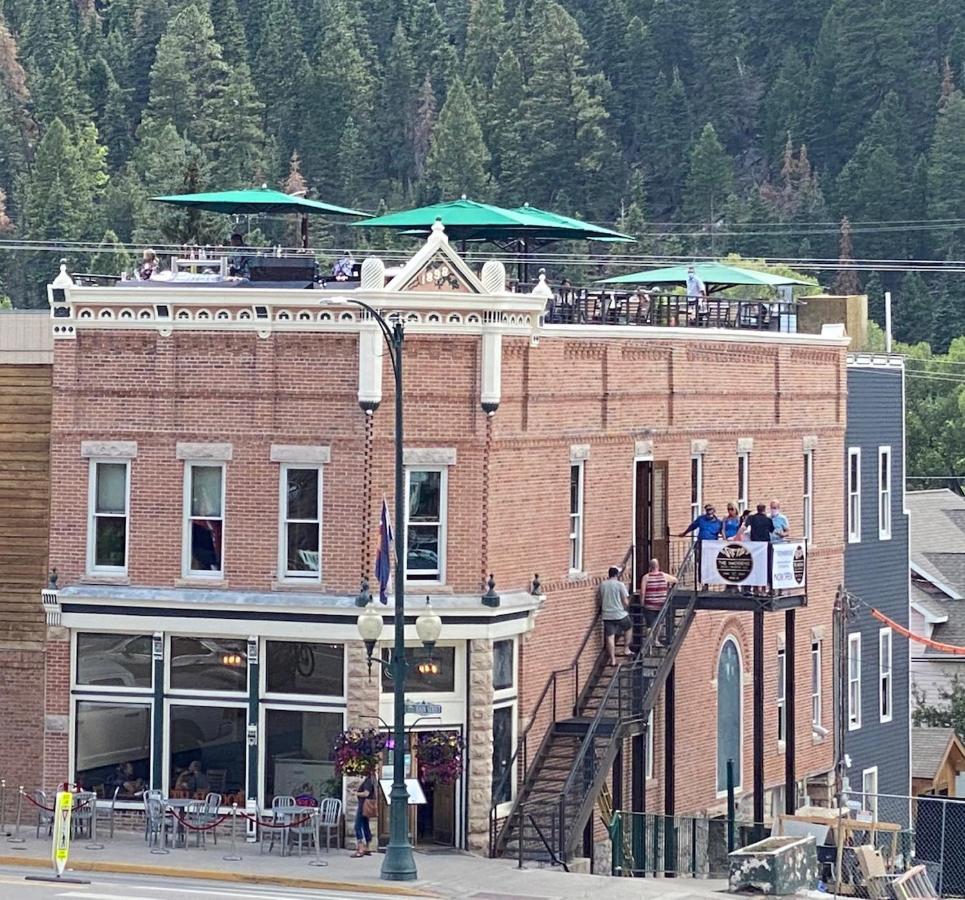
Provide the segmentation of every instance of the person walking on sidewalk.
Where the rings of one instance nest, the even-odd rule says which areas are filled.
[[[605,646],[609,656],[609,665],[616,666],[615,644],[617,635],[625,635],[632,629],[632,621],[628,612],[629,602],[629,594],[625,585],[619,579],[621,569],[612,565],[608,571],[608,577],[599,585],[597,596],[600,607],[604,630]],[[633,656],[628,644],[625,649],[625,656]]]
[[[673,575],[663,572],[657,559],[650,559],[648,572],[642,577],[640,585],[640,593],[643,604],[643,612],[647,628],[652,632],[659,615],[667,600],[670,587],[676,584],[677,579]],[[654,646],[663,646],[658,636],[655,636]]]
[[[376,784],[373,774],[369,772],[356,790],[357,804],[355,823],[355,832],[357,844],[356,852],[352,854],[352,858],[358,858],[371,855],[369,847],[372,837],[369,819],[377,814]]]

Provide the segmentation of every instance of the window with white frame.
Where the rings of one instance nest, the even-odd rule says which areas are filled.
[[[733,765],[735,788],[741,789],[743,772],[742,766],[743,712],[742,694],[743,688],[741,655],[736,640],[729,636],[724,642],[720,650],[717,669],[717,773],[716,784],[718,795],[727,790],[727,762],[732,761]]]
[[[406,536],[406,580],[412,582],[445,582],[447,494],[447,467],[429,468],[410,468],[406,470],[406,494],[408,501]]]
[[[812,724],[821,725],[822,715],[821,663],[822,649],[821,640],[814,640],[811,644],[811,718]]]
[[[516,747],[516,714],[517,682],[516,639],[510,638],[493,641],[493,764],[491,785],[494,803],[511,803],[516,791],[516,768],[513,764]]]
[[[891,538],[891,446],[879,446],[878,451],[878,525],[879,539],[886,540]]]
[[[570,570],[576,572],[582,571],[583,563],[583,523],[584,501],[584,461],[570,464]]]
[[[786,727],[787,723],[786,712],[786,649],[780,648],[777,654],[777,741],[786,741]]]
[[[891,722],[893,710],[892,643],[892,630],[888,627],[884,627],[879,630],[879,714],[881,722]]]
[[[859,633],[848,635],[848,652],[847,656],[848,676],[848,682],[847,705],[849,730],[855,730],[861,728],[861,637]]]
[[[848,452],[848,497],[847,516],[848,542],[861,542],[861,452],[859,448],[850,448]]]
[[[863,770],[862,775],[862,792],[863,806],[864,810],[872,814],[873,818],[877,818],[878,784],[878,767],[876,766]]]
[[[321,540],[322,472],[318,466],[282,465],[280,474],[279,577],[283,579],[319,580],[321,573]]]
[[[128,461],[103,461],[91,460],[90,467],[88,541],[88,571],[122,574],[127,570],[128,526],[130,495],[130,465]]]
[[[702,509],[703,465],[703,454],[694,454],[691,458],[691,523],[701,515]],[[697,535],[695,531],[694,539]]]
[[[183,570],[186,576],[217,577],[223,575],[223,563],[225,528],[224,508],[225,496],[225,466],[219,463],[185,463],[184,507],[185,513],[184,527]]]
[[[655,746],[654,727],[654,710],[651,709],[648,717],[647,730],[646,763],[646,772],[645,777],[648,781],[654,777],[654,750]]]
[[[737,456],[737,498],[736,498],[738,513],[741,513],[748,508],[749,498],[749,476],[750,454],[747,452],[740,452]]]
[[[806,540],[811,540],[813,528],[813,492],[814,456],[812,450],[806,450],[803,455],[803,492],[802,501],[803,505],[802,514],[803,535]]]

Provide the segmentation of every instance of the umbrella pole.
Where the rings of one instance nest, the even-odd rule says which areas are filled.
[[[307,250],[309,245],[308,228],[308,217],[304,213],[301,217],[300,227],[302,243],[302,248]]]
[[[527,245],[525,239],[520,239],[520,249],[521,257],[518,266],[518,273],[519,281],[525,284],[528,280],[528,266],[526,257],[527,253]]]

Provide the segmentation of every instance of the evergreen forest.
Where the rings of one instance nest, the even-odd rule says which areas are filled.
[[[0,0],[0,291],[20,306],[41,306],[57,256],[29,248],[76,241],[99,249],[93,256],[67,252],[72,264],[116,271],[126,260],[123,244],[224,243],[225,219],[188,214],[147,201],[149,195],[268,185],[372,212],[460,196],[512,205],[526,202],[631,232],[640,242],[605,252],[661,255],[741,255],[785,260],[849,258],[899,261],[888,265],[839,271],[836,289],[896,292],[895,332],[903,342],[929,341],[938,353],[965,330],[956,274],[902,271],[901,261],[965,258],[965,5],[958,0],[742,0],[228,0]],[[247,238],[294,244],[289,224],[271,223]],[[342,232],[312,232],[313,243],[351,239]]]

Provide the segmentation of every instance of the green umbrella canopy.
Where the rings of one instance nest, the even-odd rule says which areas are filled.
[[[586,239],[604,242],[619,243],[626,243],[635,242],[634,237],[601,226],[583,222],[581,220],[536,208],[527,203],[522,207],[514,208],[513,212],[521,214],[544,221],[551,227],[569,228],[584,231]]]
[[[329,204],[263,187],[259,188],[179,195],[152,196],[151,200],[186,207],[192,207],[218,213],[231,214],[288,213],[341,215],[364,217],[370,215],[361,211]]]
[[[770,287],[786,285],[805,285],[809,282],[771,273],[746,269],[715,262],[693,264],[694,270],[709,292],[720,290],[732,286],[743,285],[766,286]],[[602,284],[686,284],[689,264],[669,267],[638,272],[602,280]]]

